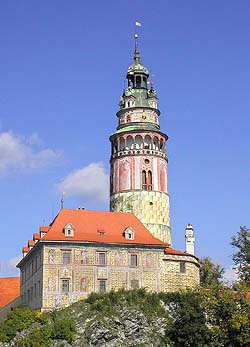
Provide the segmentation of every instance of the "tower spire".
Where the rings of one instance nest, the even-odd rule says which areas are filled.
[[[134,33],[135,44],[134,61],[136,65],[140,64],[140,55],[138,47],[138,40],[139,36],[137,32],[137,27],[141,27],[141,23],[137,21],[135,23],[135,35]]]
[[[134,35],[135,41],[135,48],[134,57],[134,61],[136,65],[140,64],[140,53],[138,47],[138,40],[139,36],[136,32]]]

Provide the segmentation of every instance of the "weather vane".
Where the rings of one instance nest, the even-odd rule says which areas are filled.
[[[141,22],[136,21],[135,24],[135,31],[134,38],[137,39],[138,39],[139,36],[137,32],[137,27],[141,27]]]

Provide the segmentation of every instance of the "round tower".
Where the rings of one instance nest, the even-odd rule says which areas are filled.
[[[148,69],[140,63],[140,54],[138,48],[138,35],[135,33],[135,43],[134,62],[128,69],[126,79],[127,77],[128,84],[121,97],[119,103],[120,109],[117,113],[118,121],[118,126],[115,133],[110,136],[111,145],[110,174],[110,210],[134,213],[154,236],[171,245],[171,237],[168,188],[168,161],[166,151],[166,144],[168,136],[160,131],[159,119],[160,113],[157,106],[158,98],[155,90],[152,84],[149,88],[148,76],[149,77]]]

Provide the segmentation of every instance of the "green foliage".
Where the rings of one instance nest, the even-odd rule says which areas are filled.
[[[241,281],[248,285],[250,285],[250,230],[243,226],[244,227],[240,227],[240,231],[238,231],[237,235],[232,237],[231,245],[237,249],[237,250],[233,255],[232,257],[235,264],[237,268],[237,272]]]
[[[188,291],[182,293],[182,292],[163,294],[161,296],[163,300],[169,309],[170,318],[169,326],[165,334],[176,347],[188,346],[197,347],[203,347],[210,346],[210,331],[206,324],[206,319],[205,310],[201,303],[201,297],[195,292]]]
[[[36,319],[37,313],[36,311],[33,311],[26,306],[22,306],[18,308],[17,308],[9,313],[7,318],[0,326],[0,341],[6,342],[12,339],[16,334],[16,333],[28,328],[34,323]]]
[[[48,323],[50,319],[50,314],[48,312],[44,312],[46,313],[43,313],[39,315],[38,314],[37,321],[43,325]]]
[[[54,314],[53,319],[53,326],[52,333],[51,335],[53,339],[59,339],[66,340],[70,343],[72,343],[73,342],[76,331],[75,321],[71,317],[67,316],[62,317],[57,314]]]
[[[26,337],[16,343],[16,347],[48,347],[54,339],[58,339],[67,340],[70,344],[74,340],[74,336],[76,331],[75,320],[67,315],[62,316],[62,312],[58,312],[38,314],[38,311],[33,311],[27,307],[23,306],[14,310],[9,314],[7,319],[0,325],[0,342],[7,342],[14,338],[17,332],[30,328],[33,323],[37,324]]]
[[[249,293],[242,288],[242,290],[234,291],[228,288],[222,289],[218,287],[207,291],[200,292],[199,294],[202,300],[202,304],[206,310],[207,316],[206,323],[210,328],[211,336],[211,346],[216,347],[250,347],[250,302]]]
[[[223,274],[224,274],[225,270],[219,265],[214,264],[211,258],[210,257],[206,257],[202,259],[200,259],[200,284],[204,287],[208,287],[212,285],[217,285],[221,283]]]
[[[101,296],[101,294],[94,292],[92,292],[88,297],[86,300],[87,303],[92,304],[96,302]]]
[[[71,307],[50,313],[38,314],[25,307],[20,308],[10,313],[9,317],[0,327],[0,335],[1,341],[8,341],[12,339],[17,331],[28,328],[22,338],[15,339],[14,346],[19,347],[50,347],[54,340],[67,341],[72,346],[76,332],[76,323],[81,325],[87,318],[91,318],[91,324],[98,326],[103,324],[115,334],[115,327],[109,322],[114,322],[113,317],[120,320],[120,326],[122,326],[122,310],[130,311],[136,320],[137,313],[143,314],[149,325],[152,321],[152,331],[150,337],[162,347],[250,347],[250,300],[249,287],[239,283],[236,292],[220,284],[206,288],[202,287],[194,291],[190,291],[170,293],[150,293],[143,289],[128,291],[123,289],[103,294],[92,293],[86,301],[76,303]],[[164,336],[153,329],[153,325],[160,317],[166,335]],[[147,346],[147,342],[141,342],[141,346]],[[109,316],[108,323],[104,319]],[[12,330],[9,328],[13,324]]]
[[[33,331],[25,338],[18,344],[18,347],[50,347],[50,346],[52,342],[52,326],[49,325],[36,329]]]
[[[149,293],[143,288],[127,291],[123,289],[116,291],[111,291],[105,294],[91,293],[86,300],[91,306],[91,310],[101,312],[99,313],[111,314],[113,313],[116,305],[121,306],[125,304],[133,307],[137,307],[141,310],[147,315],[161,315],[164,311],[162,306],[160,303],[160,298],[158,294],[154,293]]]

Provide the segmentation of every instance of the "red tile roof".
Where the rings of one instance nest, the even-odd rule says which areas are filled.
[[[23,247],[22,250],[23,253],[27,253],[29,251],[29,247]]]
[[[51,224],[46,235],[40,240],[53,241],[85,241],[107,243],[119,243],[153,245],[158,245],[167,246],[167,244],[154,237],[140,221],[140,220],[130,213],[116,212],[105,212],[85,210],[62,209]],[[73,224],[74,230],[74,237],[66,237],[63,232],[64,227],[69,223]],[[134,240],[127,240],[124,236],[124,230],[130,226],[135,231]],[[101,229],[104,233],[98,233]]]
[[[165,251],[166,254],[181,255],[192,255],[185,252],[180,251],[170,248],[166,248]]]
[[[35,233],[34,232],[33,237],[34,242],[35,240],[39,240],[40,239],[40,235],[41,234]]]
[[[45,233],[47,233],[49,229],[49,226],[40,226],[39,231]]]
[[[35,243],[34,240],[28,240],[28,247],[34,247]]]
[[[18,277],[6,277],[4,278],[0,278],[0,308],[6,305],[12,301],[19,296],[20,296],[20,278]]]
[[[198,261],[198,258],[196,256],[186,252],[180,251],[167,247],[165,250],[165,254],[175,255],[179,255],[190,256],[196,258]]]

